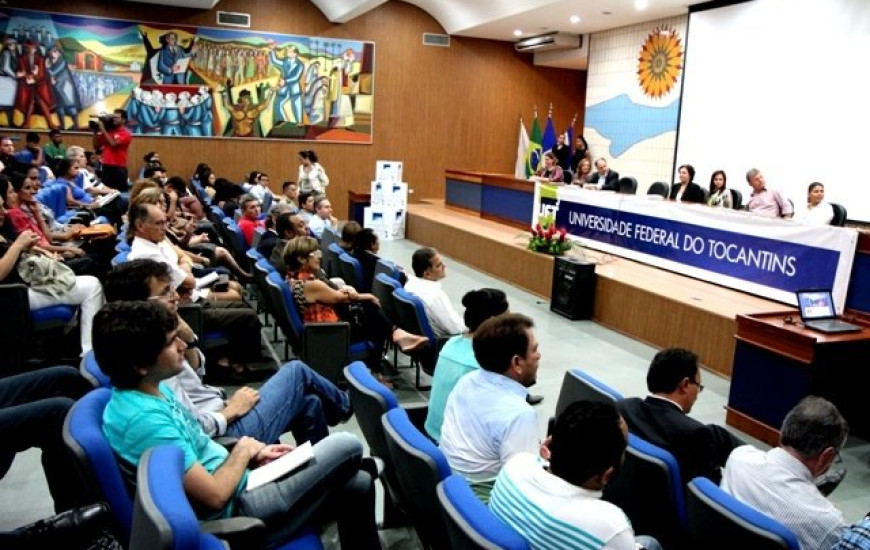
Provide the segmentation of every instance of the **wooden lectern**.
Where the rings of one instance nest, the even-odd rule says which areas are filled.
[[[805,396],[817,395],[832,401],[849,422],[851,434],[865,438],[870,436],[870,335],[870,324],[863,319],[849,320],[863,327],[862,331],[853,333],[827,334],[805,328],[797,311],[737,316],[737,330],[731,383],[726,416],[726,423],[771,445],[778,445],[780,427],[787,412]]]

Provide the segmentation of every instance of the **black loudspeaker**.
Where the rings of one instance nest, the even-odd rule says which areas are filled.
[[[572,320],[585,319],[591,319],[593,315],[596,279],[595,264],[586,261],[562,257],[555,257],[553,276],[551,291],[551,310]]]

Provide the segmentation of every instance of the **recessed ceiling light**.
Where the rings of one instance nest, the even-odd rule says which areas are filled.
[[[513,34],[515,37],[519,37],[523,35],[523,31],[519,29],[517,29],[513,31]]]
[[[649,4],[649,0],[635,0],[635,8],[638,10],[643,10],[647,8]]]
[[[603,15],[607,16],[612,15],[613,12],[609,11],[603,11],[602,14]]]
[[[575,24],[579,23],[581,20],[580,16],[576,15],[572,15],[569,19],[570,23]]]

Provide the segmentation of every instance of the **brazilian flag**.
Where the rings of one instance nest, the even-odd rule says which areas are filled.
[[[536,112],[535,112],[530,138],[529,145],[526,155],[526,176],[527,178],[536,173],[543,155],[542,143],[542,135]]]

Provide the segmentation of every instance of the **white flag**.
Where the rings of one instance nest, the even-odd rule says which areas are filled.
[[[527,179],[528,176],[526,172],[526,159],[528,150],[530,143],[529,137],[521,118],[519,124],[519,133],[517,153],[515,169],[515,177],[519,179]]]

